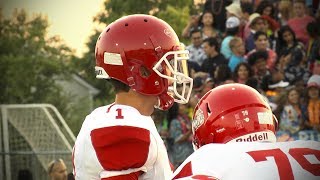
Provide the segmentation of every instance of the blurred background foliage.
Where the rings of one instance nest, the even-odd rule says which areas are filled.
[[[61,87],[54,82],[60,78],[69,78],[70,74],[76,74],[80,76],[90,84],[101,91],[94,99],[94,108],[114,101],[114,92],[110,84],[96,79],[94,69],[95,64],[94,53],[95,44],[101,30],[96,27],[87,27],[90,28],[95,28],[93,33],[86,44],[89,50],[80,57],[75,56],[75,52],[65,44],[63,40],[58,36],[48,37],[47,31],[49,26],[47,17],[40,14],[29,17],[28,13],[23,10],[15,10],[10,18],[4,18],[0,10],[0,95],[0,104],[46,103],[50,103],[56,106],[66,120],[73,132],[77,135],[85,115],[91,112],[86,112],[81,108],[81,104],[70,106],[70,101],[72,97],[62,93]],[[103,5],[103,10],[97,13],[93,20],[98,26],[105,26],[117,19],[123,16],[131,14],[150,14],[160,18],[169,23],[177,33],[179,38],[184,27],[187,23],[190,15],[200,13],[202,9],[203,4],[195,4],[194,0],[127,0],[123,1],[115,0],[106,0]],[[188,40],[180,38],[183,43],[188,44]]]

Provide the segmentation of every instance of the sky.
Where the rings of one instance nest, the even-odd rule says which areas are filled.
[[[87,50],[85,44],[92,33],[96,25],[93,22],[93,17],[99,13],[102,9],[104,0],[0,0],[0,6],[2,10],[5,17],[10,17],[12,13],[15,8],[21,9],[25,9],[30,18],[35,13],[39,14],[40,13],[47,16],[49,23],[48,36],[59,35],[65,42],[68,46],[75,50],[77,56],[81,56]]]

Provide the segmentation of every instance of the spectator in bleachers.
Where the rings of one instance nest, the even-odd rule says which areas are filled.
[[[239,2],[234,2],[225,8],[226,10],[226,19],[230,18],[231,17],[237,17],[238,19],[242,19],[242,14],[241,7]]]
[[[282,26],[287,25],[287,21],[293,17],[293,10],[292,12],[293,7],[292,2],[288,0],[281,0],[279,3],[278,8],[278,12],[279,12],[278,16],[280,25]]]
[[[230,69],[227,64],[223,64],[218,66],[217,67],[214,73],[214,77],[213,79],[215,86],[220,86],[218,85],[224,84],[228,81],[232,80],[233,82],[232,77],[232,73]]]
[[[160,109],[155,109],[151,116],[153,120],[158,132],[163,140],[167,148],[167,150],[171,148],[168,147],[168,136],[169,138],[168,123],[169,123],[165,116],[166,116],[166,112],[164,111],[158,110]]]
[[[280,125],[280,130],[285,132],[291,136],[297,136],[299,131],[303,129],[304,129],[305,119],[307,117],[304,117],[302,111],[303,111],[302,106],[300,102],[300,95],[298,91],[293,87],[292,89],[286,90],[283,96],[278,104],[278,107],[274,114],[278,114],[279,111],[280,113],[279,123]]]
[[[310,38],[307,50],[307,61],[309,69],[309,70],[315,74],[320,74],[320,23],[318,22],[311,22],[306,26],[307,33]]]
[[[197,63],[200,68],[203,62],[206,58],[206,55],[203,49],[202,44],[203,39],[202,38],[202,33],[201,29],[195,28],[197,29],[193,29],[190,33],[191,39],[191,44],[185,48],[188,50],[189,50],[189,61],[192,62]]]
[[[245,46],[241,38],[237,37],[234,37],[229,43],[230,48],[232,52],[232,54],[229,60],[228,65],[231,71],[234,72],[235,67],[239,64],[239,63],[244,62],[245,48]]]
[[[252,69],[250,65],[249,64],[245,62],[242,62],[240,63],[236,66],[234,71],[233,74],[233,78],[234,82],[245,84],[246,84],[246,83],[251,76],[252,78],[254,74]]]
[[[263,77],[261,84],[261,89],[266,92],[266,93],[268,97],[268,91],[272,91],[269,93],[272,95],[275,88],[279,86],[287,87],[290,84],[284,80],[284,73],[278,69],[276,68],[272,70],[271,69],[270,74],[269,74]]]
[[[222,64],[227,64],[228,62],[222,54],[220,54],[220,47],[218,42],[216,38],[208,38],[204,40],[203,44],[204,50],[207,56],[207,58],[204,62],[201,67],[201,71],[204,72],[209,73],[210,77],[214,77],[214,74],[213,74],[217,66],[221,65]]]
[[[251,54],[257,51],[266,51],[268,54],[267,64],[267,68],[270,70],[272,70],[275,66],[277,55],[274,51],[269,48],[269,43],[268,38],[266,33],[261,31],[259,31],[254,34],[254,38],[255,48],[246,55],[247,57]]]
[[[269,16],[262,15],[261,17],[265,20],[265,31],[267,34],[270,44],[269,48],[275,51],[276,47],[276,41],[277,31],[279,30],[280,26],[280,24],[274,19],[273,19]]]
[[[189,20],[187,24],[183,30],[182,33],[182,37],[187,38],[191,37],[190,36],[190,32],[195,29],[201,29],[201,27],[199,27],[199,22],[200,16],[198,15],[190,15]]]
[[[172,156],[173,162],[172,162],[175,168],[177,168],[193,151],[193,149],[191,141],[191,122],[187,111],[188,109],[187,104],[180,104],[174,103],[174,105],[169,109],[168,113],[168,117],[167,117],[170,122],[170,128],[169,133],[171,138],[173,142],[172,147]]]
[[[229,43],[233,37],[235,37],[238,33],[239,31],[240,21],[237,17],[233,16],[231,17],[229,17],[226,22],[226,36],[223,40],[221,44],[221,49],[220,51],[222,55],[224,55],[225,58],[228,59],[231,57],[232,53],[230,48]]]
[[[256,9],[256,13],[260,14],[262,17],[262,15],[264,16],[268,16],[273,19],[277,19],[276,14],[275,7],[274,7],[272,2],[268,0],[262,0],[259,4]]]
[[[224,32],[225,31],[225,27],[224,24],[226,20],[226,11],[225,7],[226,7],[231,4],[233,0],[206,0],[204,6],[204,11],[210,11],[215,15],[216,19],[216,27],[220,32]]]
[[[252,2],[241,2],[242,18],[242,22],[243,20],[244,25],[243,29],[240,29],[241,34],[241,38],[245,41],[245,40],[250,34],[250,26],[249,28],[250,15],[253,14],[254,9],[253,4]]]
[[[304,81],[302,80],[304,79],[296,79],[296,80],[292,82],[292,86],[294,86],[296,90],[297,90],[300,95],[300,103],[304,103],[305,98],[306,94],[305,88],[306,90],[306,85]]]
[[[190,32],[195,29],[201,29],[202,33],[202,38],[205,39],[209,37],[214,37],[220,40],[222,36],[220,31],[215,28],[215,18],[212,12],[210,11],[205,11],[199,16],[191,16],[189,21],[185,28],[184,29],[182,35],[184,37],[190,37]]]
[[[305,60],[305,55],[303,51],[296,51],[294,52],[289,52],[287,56],[286,57],[285,63],[283,66],[284,70],[285,80],[289,82],[291,85],[298,79],[303,79],[305,83],[306,84],[308,80],[311,75],[310,71],[309,71],[305,65],[304,58]]]
[[[47,171],[50,178],[50,180],[67,180],[67,168],[63,160],[61,159],[58,159],[54,160],[49,163]]]
[[[193,95],[198,97],[199,100],[201,98],[199,94],[200,94],[204,86],[204,84],[206,77],[198,76],[196,75],[193,79],[193,89],[192,91]]]
[[[261,80],[262,82],[263,77],[269,74],[270,74],[270,72],[267,67],[267,63],[268,55],[267,51],[259,50],[260,51],[253,52],[253,53],[249,55],[247,60],[250,66],[253,68],[254,76],[258,81],[260,86]]]
[[[296,37],[294,31],[290,28],[291,27],[286,25],[281,27],[278,33],[277,52],[278,56],[280,56],[290,53],[288,54],[293,54],[293,56],[300,51],[303,53],[304,51],[304,45],[296,39]]]
[[[266,28],[266,23],[264,19],[257,13],[252,13],[254,14],[250,15],[248,24],[250,28],[250,32],[248,37],[245,38],[245,42],[246,52],[250,52],[251,51],[255,48],[254,37],[255,33],[259,31],[264,32]]]
[[[314,18],[306,14],[306,11],[305,0],[294,0],[293,5],[294,17],[288,20],[288,24],[294,31],[298,40],[299,40],[306,46],[307,46],[309,39],[308,34],[307,36],[306,30],[307,24],[315,20]]]
[[[307,123],[306,123],[308,127],[320,133],[320,98],[319,94],[320,88],[320,75],[312,75],[308,81],[307,86],[307,94],[308,92],[307,101],[307,115],[308,119]]]
[[[222,36],[220,31],[217,28],[216,30],[215,24],[216,26],[215,19],[216,21],[215,17],[211,11],[204,11],[202,15],[200,17],[199,25],[202,29],[203,35],[203,39],[205,39],[209,37],[213,37],[217,38],[219,42],[220,42]]]

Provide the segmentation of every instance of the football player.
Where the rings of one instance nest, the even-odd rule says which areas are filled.
[[[189,99],[192,87],[192,79],[188,75],[187,66],[188,52],[181,47],[177,36],[172,27],[162,20],[153,16],[139,14],[126,16],[117,20],[106,27],[98,38],[95,51],[96,65],[95,69],[97,78],[106,79],[113,84],[116,95],[114,103],[96,109],[87,116],[77,137],[73,152],[74,174],[76,179],[100,179],[107,180],[130,179],[169,179],[172,174],[165,146],[150,116],[155,107],[164,110],[170,109],[174,102],[187,103]]]
[[[277,120],[273,114],[270,107],[261,95],[254,89],[245,85],[233,83],[219,86],[211,90],[201,98],[194,111],[192,126],[195,152],[187,158],[183,164],[174,172],[173,179],[217,179],[221,180],[238,179],[254,180],[269,179],[291,180],[298,179],[320,179],[320,142],[312,141],[298,141],[276,142],[275,132],[278,124]]]

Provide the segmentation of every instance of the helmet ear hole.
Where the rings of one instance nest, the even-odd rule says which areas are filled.
[[[151,74],[151,73],[145,66],[141,66],[140,69],[140,76],[144,78],[148,78]]]
[[[206,103],[207,111],[208,115],[212,114],[211,113],[210,106],[209,108],[209,103]]]

